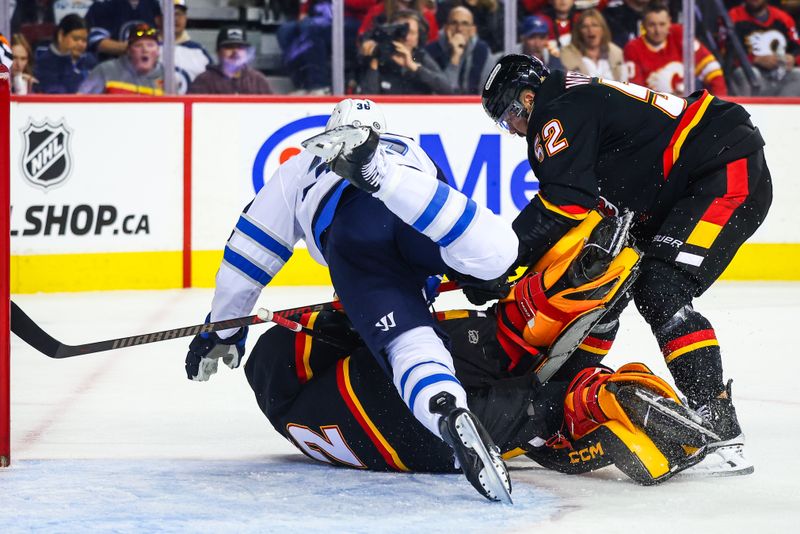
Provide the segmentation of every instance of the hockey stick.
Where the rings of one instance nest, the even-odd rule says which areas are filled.
[[[68,345],[60,342],[48,334],[11,300],[11,330],[27,343],[40,352],[51,358],[60,359],[174,339],[223,330],[271,322],[297,332],[303,331],[310,335],[328,338],[286,318],[289,316],[312,312],[338,310],[342,309],[340,301],[334,301],[272,312],[263,308],[255,315],[149,333],[78,345]],[[324,340],[332,344],[330,338]]]
[[[337,300],[328,302],[276,311],[272,311],[262,308],[255,315],[149,333],[78,345],[67,345],[55,339],[46,332],[11,300],[11,331],[41,353],[51,358],[60,359],[140,345],[184,337],[271,322],[296,332],[301,331],[337,348],[345,348],[341,343],[331,337],[312,330],[287,318],[299,314],[343,309],[341,302]],[[439,292],[446,292],[459,288],[454,282],[447,282],[440,285]]]

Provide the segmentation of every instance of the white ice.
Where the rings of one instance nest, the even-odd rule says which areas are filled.
[[[612,466],[591,475],[569,476],[549,472],[526,460],[511,461],[514,507],[486,503],[460,476],[385,474],[331,468],[306,458],[274,431],[258,409],[241,369],[222,368],[207,384],[186,381],[183,364],[188,338],[58,361],[48,359],[12,336],[12,468],[0,470],[0,532],[323,532],[410,532],[661,533],[800,533],[800,499],[795,492],[800,476],[800,401],[798,397],[800,358],[794,342],[800,316],[800,284],[718,283],[695,306],[712,321],[723,349],[726,377],[734,378],[734,398],[747,438],[747,452],[757,468],[754,475],[724,478],[676,477],[659,487],[637,487]],[[76,344],[193,324],[202,321],[211,300],[210,289],[14,296],[15,301],[49,332],[64,343]],[[623,316],[623,327],[607,363],[643,361],[664,377],[668,375],[654,339],[632,307]],[[259,303],[273,309],[330,300],[331,288],[267,288]],[[450,296],[438,308],[459,307],[462,301]],[[255,327],[248,342],[251,347],[263,327]]]

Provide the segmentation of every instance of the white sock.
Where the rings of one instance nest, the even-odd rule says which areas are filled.
[[[440,415],[430,412],[430,399],[445,390],[456,398],[456,406],[468,409],[465,391],[455,376],[452,358],[439,337],[431,327],[417,327],[396,337],[386,348],[393,374],[393,382],[404,401],[417,419],[436,436],[441,437],[438,427]]]

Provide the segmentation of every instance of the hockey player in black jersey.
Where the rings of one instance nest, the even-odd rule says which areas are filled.
[[[518,281],[508,297],[486,311],[458,310],[435,313],[437,330],[447,341],[457,375],[467,393],[470,410],[483,422],[490,441],[498,445],[505,458],[525,455],[550,469],[572,474],[596,470],[613,463],[639,484],[658,484],[703,459],[710,431],[700,417],[684,407],[671,387],[641,364],[627,364],[615,372],[603,366],[588,365],[546,382],[540,379],[547,346],[575,320],[613,300],[615,292],[622,290],[639,257],[629,248],[616,252],[610,262],[595,261],[599,218],[594,212],[575,234],[561,240],[540,272],[528,274]],[[301,314],[295,318],[314,332],[310,334],[274,328],[261,336],[244,368],[259,405],[276,430],[312,459],[338,466],[402,472],[455,472],[450,448],[423,427],[404,406],[403,401],[351,327],[348,317],[339,311]]]
[[[540,183],[539,192],[512,223],[520,241],[519,265],[531,265],[566,232],[597,207],[613,212],[630,209],[634,214],[632,232],[644,254],[640,276],[629,292],[639,311],[651,327],[678,388],[687,396],[691,406],[706,416],[721,439],[709,446],[715,451],[697,468],[720,474],[746,474],[754,469],[742,454],[744,439],[731,399],[730,381],[724,384],[719,342],[708,320],[692,308],[692,302],[718,278],[742,244],[764,220],[772,200],[771,178],[764,158],[762,137],[741,106],[716,98],[704,91],[682,98],[636,86],[570,72],[550,72],[536,57],[509,55],[502,58],[488,76],[482,95],[483,107],[492,120],[511,133],[527,137],[529,162]],[[610,347],[618,329],[617,317],[627,302],[623,300],[595,327],[569,363],[575,365],[599,361]]]

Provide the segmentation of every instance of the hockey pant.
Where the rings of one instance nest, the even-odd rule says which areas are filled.
[[[590,334],[573,355],[567,373],[574,372],[575,367],[599,362],[610,349],[618,328],[617,318],[631,298],[655,334],[665,360],[678,388],[693,401],[700,404],[724,391],[720,348],[713,328],[707,319],[691,307],[692,300],[706,291],[728,266],[740,247],[764,221],[772,200],[772,183],[762,149],[745,158],[739,159],[709,173],[695,182],[685,197],[676,203],[646,249],[640,275],[627,298],[619,302]]]

